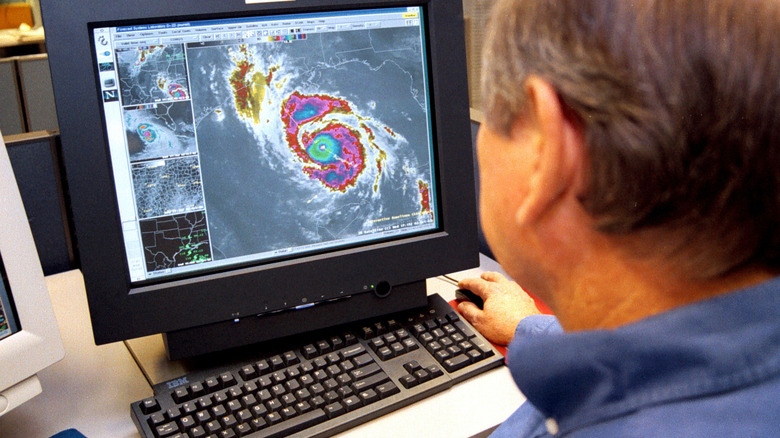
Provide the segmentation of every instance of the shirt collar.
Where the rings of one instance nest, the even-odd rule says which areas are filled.
[[[601,421],[647,406],[747,386],[780,373],[780,277],[749,289],[727,294],[672,310],[617,329],[516,338],[510,346],[508,358],[515,381],[529,401],[547,417],[556,419],[562,431]]]

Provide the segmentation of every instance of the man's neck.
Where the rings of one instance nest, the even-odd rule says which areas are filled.
[[[777,273],[765,269],[747,268],[735,271],[716,278],[691,280],[678,273],[673,267],[664,264],[645,261],[637,262],[629,259],[606,262],[602,260],[599,266],[584,268],[588,271],[572,277],[576,282],[560,282],[561,286],[568,288],[568,293],[556,294],[556,302],[551,305],[563,328],[568,331],[616,328],[675,308],[755,285],[773,278]]]

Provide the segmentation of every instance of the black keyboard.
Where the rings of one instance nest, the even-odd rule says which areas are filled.
[[[271,349],[261,358],[226,368],[195,372],[154,386],[154,396],[131,404],[132,417],[141,435],[149,438],[186,437],[309,437],[330,436],[444,390],[463,380],[501,365],[504,357],[463,319],[438,295],[431,295],[426,307],[297,337],[292,345],[288,341],[283,348]]]

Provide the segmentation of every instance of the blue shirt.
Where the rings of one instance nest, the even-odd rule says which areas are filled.
[[[757,437],[780,436],[780,282],[779,278],[760,285],[685,306],[612,330],[564,333],[553,317],[543,315],[526,318],[519,324],[507,358],[514,379],[528,400],[493,433],[492,437],[588,436],[607,437],[690,436]]]

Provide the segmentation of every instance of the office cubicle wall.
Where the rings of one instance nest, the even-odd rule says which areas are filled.
[[[0,59],[0,131],[7,135],[46,130],[54,130],[58,129],[57,117],[52,88],[48,59],[46,54],[38,54]]]
[[[15,58],[9,58],[5,59],[0,59],[0,131],[7,135],[25,132],[25,122],[19,92],[17,76],[16,62]]]
[[[25,110],[27,132],[58,129],[57,113],[55,107],[48,58],[46,54],[16,57],[19,76],[19,85]]]
[[[59,136],[54,132],[45,131],[18,135],[4,136],[7,149],[30,225],[44,274],[48,275],[76,268],[76,258],[67,197],[67,189],[61,162]]]
[[[487,29],[487,23],[490,9],[495,2],[483,0],[463,0],[467,56],[469,89],[470,108],[480,109],[481,105],[480,84],[482,65],[482,46],[486,37]]]

